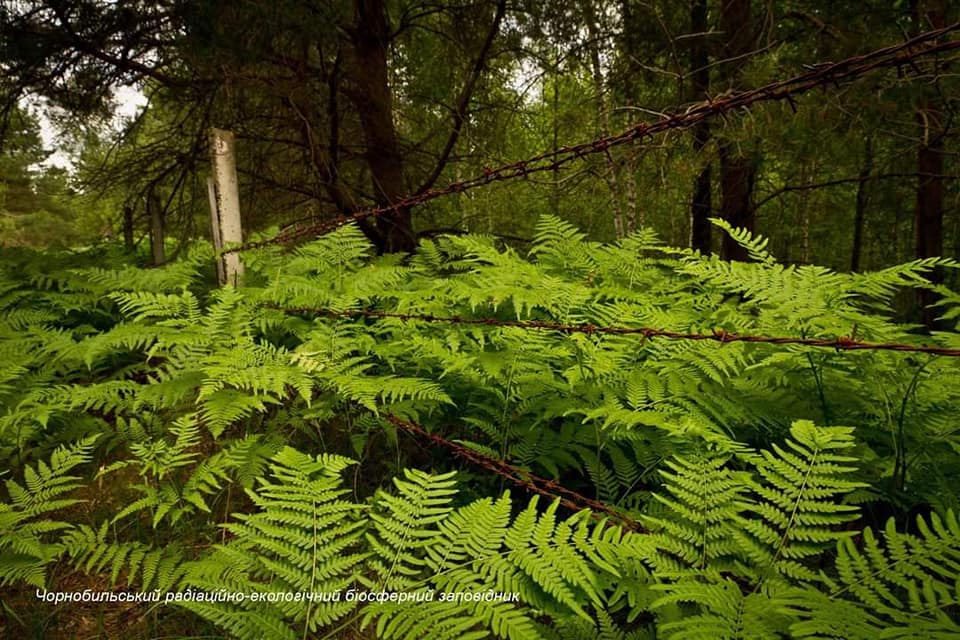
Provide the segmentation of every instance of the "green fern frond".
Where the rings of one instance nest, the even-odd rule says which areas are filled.
[[[790,617],[777,611],[783,606],[779,598],[763,589],[745,594],[734,580],[726,578],[702,583],[685,583],[683,589],[670,589],[671,593],[655,601],[651,606],[655,610],[662,610],[674,605],[694,604],[698,608],[698,613],[683,611],[677,620],[665,621],[658,625],[658,632],[670,640],[783,640],[789,627]]]
[[[116,584],[122,575],[126,576],[126,586],[139,586],[142,591],[150,591],[154,589],[165,592],[176,588],[184,574],[184,556],[176,544],[161,548],[155,548],[139,542],[114,542],[109,539],[108,523],[104,522],[97,531],[87,525],[80,525],[66,534],[62,540],[63,551],[73,565],[88,574],[97,574],[109,569],[111,583]]]
[[[682,560],[684,565],[698,572],[723,570],[740,552],[739,542],[731,533],[744,524],[743,513],[753,506],[748,494],[750,480],[742,474],[732,471],[727,466],[728,459],[724,456],[711,457],[701,456],[692,458],[677,457],[664,463],[671,471],[661,470],[669,497],[659,492],[652,496],[667,509],[662,517],[644,516],[643,520],[656,532],[655,540],[662,550]],[[665,568],[660,574],[669,576],[669,570]]]
[[[169,263],[160,268],[152,269],[144,269],[128,266],[117,269],[90,267],[73,271],[78,280],[93,285],[96,289],[105,293],[115,291],[142,291],[158,293],[164,292],[179,291],[193,284],[198,277],[198,268],[206,256],[199,252],[193,252],[193,257],[187,260],[181,260]]]
[[[146,291],[116,292],[109,297],[117,303],[122,313],[135,321],[142,321],[148,319],[166,320],[171,319],[183,319],[183,326],[189,326],[199,323],[201,314],[198,300],[192,292],[186,290],[178,294],[155,293]]]
[[[73,445],[58,448],[50,457],[49,464],[39,460],[35,467],[25,466],[23,485],[10,478],[4,483],[10,501],[0,503],[0,586],[20,581],[42,588],[46,581],[46,566],[62,554],[63,548],[57,537],[52,535],[72,528],[72,524],[42,517],[77,503],[79,499],[62,497],[83,486],[80,476],[68,475],[70,471],[90,460],[98,436],[91,436]]]
[[[927,638],[946,639],[960,636],[960,623],[956,614],[960,609],[960,519],[951,511],[941,516],[934,513],[927,519],[917,517],[918,535],[897,532],[893,518],[888,521],[882,538],[878,539],[870,528],[863,531],[862,542],[848,537],[838,542],[835,575],[823,575],[826,590],[795,589],[791,603],[801,619],[790,628],[795,637],[842,638],[858,639],[877,638]]]
[[[715,226],[723,230],[740,245],[747,250],[748,254],[751,259],[771,267],[776,262],[775,258],[766,250],[769,243],[769,239],[764,237],[755,235],[745,228],[735,228],[724,218],[710,218],[710,222]]]
[[[398,497],[381,492],[376,503],[379,507],[370,513],[377,535],[368,534],[368,541],[375,554],[370,562],[379,577],[378,583],[383,588],[397,590],[416,583],[427,560],[418,555],[442,535],[439,525],[451,511],[450,503],[457,491],[454,472],[438,475],[430,475],[418,470],[404,470],[406,481],[395,479],[394,483],[399,492]]]
[[[787,441],[788,450],[773,444],[773,451],[764,451],[755,466],[762,481],[754,487],[760,499],[754,509],[760,517],[743,522],[743,527],[758,544],[753,549],[754,559],[761,568],[765,566],[795,580],[816,580],[816,574],[801,563],[804,559],[817,556],[852,534],[837,528],[857,518],[858,507],[838,503],[842,496],[867,485],[843,478],[857,469],[849,465],[857,459],[838,453],[854,446],[853,429],[841,427],[817,427],[808,421],[797,421],[790,427],[791,439]]]
[[[354,461],[333,455],[307,456],[287,446],[273,457],[270,464],[271,479],[261,479],[259,488],[247,492],[259,510],[252,514],[236,515],[237,522],[224,525],[234,538],[209,556],[185,565],[185,584],[203,590],[227,589],[245,594],[258,593],[258,598],[212,605],[204,602],[185,602],[181,605],[244,638],[260,638],[267,628],[277,633],[274,637],[288,637],[292,632],[289,624],[299,626],[305,634],[312,634],[349,614],[358,603],[332,594],[341,593],[356,582],[356,568],[366,557],[359,549],[365,523],[354,515],[363,507],[339,499],[348,491],[341,488],[339,473]],[[287,594],[302,594],[295,602],[283,598]]]

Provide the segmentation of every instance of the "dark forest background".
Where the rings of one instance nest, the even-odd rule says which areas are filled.
[[[238,138],[243,220],[247,233],[294,221],[327,219],[476,175],[493,166],[607,135],[698,103],[778,80],[949,24],[960,12],[946,0],[850,3],[719,1],[664,2],[604,1],[401,2],[7,2],[2,13],[3,152],[1,170],[3,243],[71,246],[114,236],[138,244],[154,216],[173,243],[207,234],[208,128],[232,129]],[[382,251],[412,250],[420,236],[484,231],[518,242],[529,239],[539,213],[559,214],[599,240],[614,240],[639,227],[651,227],[667,242],[743,260],[738,246],[711,233],[707,218],[717,216],[771,238],[771,249],[781,261],[856,271],[881,267],[918,257],[959,255],[960,239],[956,169],[956,81],[951,56],[943,55],[786,101],[764,103],[587,158],[555,172],[443,198],[364,225],[364,231]],[[38,164],[50,151],[39,139],[38,110],[56,123],[59,148],[75,159],[71,172]],[[143,91],[150,105],[118,129],[112,121],[114,91],[123,84]]]

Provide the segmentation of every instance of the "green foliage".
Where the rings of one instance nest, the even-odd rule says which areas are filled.
[[[664,517],[647,519],[654,529],[654,542],[658,550],[651,562],[657,574],[671,579],[652,588],[666,593],[650,605],[655,610],[677,605],[695,607],[678,620],[665,622],[663,629],[670,638],[737,637],[780,638],[790,620],[779,611],[784,589],[818,582],[811,560],[818,561],[840,541],[849,539],[851,535],[836,528],[856,517],[856,508],[835,502],[861,485],[842,478],[856,469],[842,464],[854,460],[835,452],[853,446],[850,429],[818,427],[803,421],[793,424],[786,449],[773,444],[773,450],[747,457],[756,474],[731,471],[724,458],[710,457],[670,464],[674,472],[665,474],[667,496],[656,496],[668,509]]]
[[[732,231],[756,260],[739,264],[664,246],[647,230],[608,246],[587,241],[571,224],[546,216],[526,258],[485,236],[439,237],[408,259],[374,255],[358,229],[344,228],[287,254],[268,248],[246,255],[247,287],[208,290],[210,252],[198,249],[162,269],[139,270],[101,253],[62,256],[10,255],[0,265],[0,452],[10,470],[0,514],[0,583],[54,588],[63,571],[90,573],[131,588],[244,594],[243,599],[175,601],[184,616],[198,616],[233,637],[298,637],[361,633],[384,638],[621,638],[948,637],[956,620],[960,451],[956,435],[958,359],[592,333],[564,333],[499,325],[509,320],[835,338],[958,346],[950,331],[921,338],[893,318],[896,291],[924,284],[931,269],[956,267],[950,260],[927,260],[857,275],[775,262],[761,237]],[[629,532],[553,502],[511,496],[481,469],[459,470],[439,453],[423,450],[381,417],[388,413],[416,421],[426,430],[614,507],[647,528]],[[284,311],[285,306],[493,320],[479,325]],[[100,486],[108,497],[80,519],[72,510]],[[942,314],[953,319],[957,297],[943,289]],[[902,517],[911,511],[925,513],[911,532]],[[351,590],[381,599],[346,598]]]
[[[56,538],[56,534],[72,527],[70,523],[44,517],[78,503],[79,499],[65,496],[84,485],[78,475],[66,475],[76,467],[90,460],[95,438],[88,438],[74,446],[60,448],[54,452],[48,463],[41,461],[35,466],[23,466],[23,484],[11,479],[6,480],[5,487],[9,500],[0,504],[0,586],[20,581],[42,588],[46,581],[46,568],[62,551],[62,545]]]
[[[80,571],[90,574],[103,573],[109,568],[110,583],[117,584],[121,573],[126,573],[126,586],[138,586],[144,591],[154,590],[165,592],[175,587],[184,575],[184,557],[180,546],[174,542],[159,549],[137,541],[113,541],[109,534],[109,523],[105,522],[96,530],[87,525],[78,525],[61,538],[63,552],[72,565]]]
[[[66,247],[93,242],[111,234],[110,223],[110,204],[103,199],[77,193],[74,177],[66,169],[46,162],[54,150],[44,148],[37,105],[8,105],[3,114],[3,125],[0,129],[0,247]]]
[[[841,638],[948,638],[960,635],[960,623],[956,614],[960,603],[960,523],[952,510],[941,516],[932,513],[928,520],[917,517],[919,536],[898,532],[891,521],[887,523],[882,540],[878,539],[871,529],[863,530],[860,545],[849,538],[838,546],[835,577],[823,575],[824,589],[798,591],[792,604],[801,619],[790,628],[796,637]]]

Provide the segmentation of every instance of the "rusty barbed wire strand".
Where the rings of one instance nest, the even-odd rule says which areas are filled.
[[[683,111],[669,114],[652,123],[640,123],[620,133],[579,144],[564,147],[492,169],[486,167],[481,175],[418,193],[388,205],[364,209],[327,221],[282,232],[271,238],[247,243],[224,250],[223,254],[245,251],[293,241],[304,237],[321,235],[347,224],[380,215],[411,208],[433,199],[497,182],[555,170],[573,161],[595,153],[605,153],[612,147],[625,144],[669,130],[687,128],[705,119],[763,101],[786,100],[795,111],[794,97],[821,86],[832,84],[839,87],[839,83],[881,68],[911,66],[919,58],[960,48],[960,40],[935,41],[960,28],[960,21],[942,28],[925,32],[905,41],[837,62],[808,65],[809,71],[786,80],[773,82],[759,88],[729,94],[720,99],[708,100],[692,105]]]
[[[563,324],[549,321],[529,320],[506,320],[494,318],[468,318],[457,316],[442,316],[369,310],[337,310],[319,307],[284,307],[276,305],[266,305],[267,307],[293,314],[341,318],[397,319],[405,322],[412,321],[468,325],[477,325],[545,330],[569,333],[625,335],[639,335],[646,339],[658,337],[673,340],[714,341],[722,344],[737,342],[804,346],[835,349],[839,351],[874,350],[921,353],[938,356],[960,357],[960,348],[894,343],[877,343],[863,341],[852,337],[814,338],[739,334],[716,328],[712,333],[681,332],[644,327],[604,326],[589,324]]]
[[[481,467],[509,481],[515,485],[529,491],[552,499],[559,500],[561,505],[574,511],[591,510],[594,515],[606,514],[613,518],[627,529],[634,531],[642,531],[641,525],[637,521],[609,506],[596,500],[590,499],[555,482],[518,468],[504,461],[491,457],[427,431],[423,426],[403,419],[393,414],[386,413],[382,416],[397,428],[452,452],[454,456],[475,466]]]

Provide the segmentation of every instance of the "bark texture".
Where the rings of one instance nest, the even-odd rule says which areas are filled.
[[[694,180],[691,208],[691,229],[690,244],[691,248],[706,254],[711,253],[711,226],[709,220],[712,213],[712,201],[711,190],[712,186],[711,163],[707,162],[702,168]],[[708,98],[710,76],[709,67],[709,52],[704,36],[699,36],[694,39],[691,49],[690,60],[692,83],[691,101],[701,101]],[[707,30],[707,0],[691,0],[691,31],[695,34],[705,34]],[[697,154],[701,154],[709,142],[711,135],[709,120],[704,119],[693,128],[693,149]]]
[[[721,216],[733,226],[754,232],[753,188],[756,175],[756,161],[743,152],[743,145],[728,139],[720,143],[720,183],[722,199]],[[751,0],[721,0],[720,26],[725,38],[723,68],[731,89],[738,88],[741,82],[739,69],[754,48],[756,38],[751,19]],[[731,260],[747,261],[747,251],[726,235],[722,247],[722,257]]]

